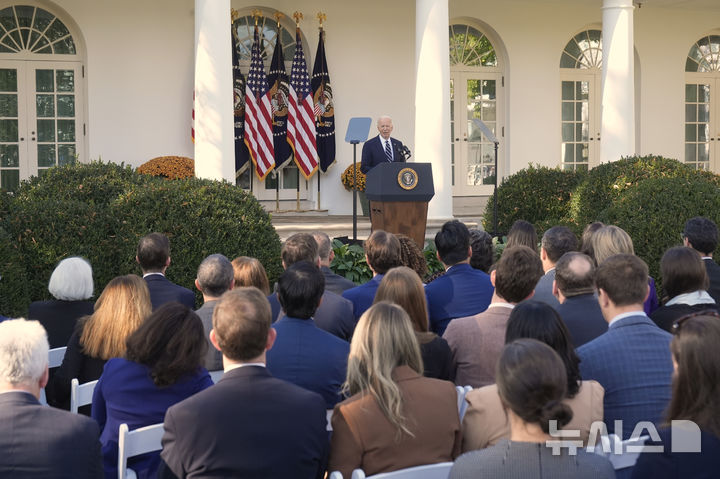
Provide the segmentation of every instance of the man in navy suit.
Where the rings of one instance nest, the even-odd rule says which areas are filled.
[[[559,301],[553,293],[553,282],[555,278],[556,270],[556,262],[567,252],[578,250],[578,240],[574,233],[568,228],[564,226],[553,226],[544,233],[541,241],[540,258],[542,262],[545,273],[540,279],[535,288],[534,300],[542,301],[556,309],[559,305]]]
[[[552,288],[559,303],[556,309],[571,335],[573,345],[577,348],[606,332],[608,327],[595,295],[595,267],[591,258],[584,254],[577,252],[567,252],[555,263],[555,277]]]
[[[136,260],[142,269],[143,277],[148,285],[153,311],[168,302],[175,301],[179,302],[194,310],[195,306],[195,295],[191,290],[175,284],[166,279],[165,273],[171,262],[169,239],[162,233],[151,233],[141,238],[137,248]]]
[[[702,217],[694,217],[686,222],[683,233],[683,239],[684,245],[692,248],[699,252],[704,262],[709,280],[709,286],[707,291],[717,304],[720,304],[720,266],[713,260],[712,255],[718,244],[718,230],[716,225],[712,220]]]
[[[351,301],[353,308],[353,314],[356,321],[373,304],[378,287],[385,273],[392,268],[402,265],[401,258],[401,243],[394,234],[376,229],[364,243],[365,259],[373,274],[372,279],[362,285],[346,290],[342,296]]]
[[[45,331],[38,321],[5,320],[0,326],[0,477],[24,479],[45,477],[60,478],[101,479],[104,475],[101,459],[98,424],[90,418],[42,405],[38,401],[41,389],[46,385],[48,378],[48,353],[49,347]]]
[[[605,388],[604,403],[604,421],[610,433],[615,433],[623,439],[628,439],[639,421],[648,421],[659,424],[671,397],[671,381],[673,370],[670,348],[671,335],[658,327],[644,313],[643,304],[649,293],[647,265],[638,257],[628,254],[620,254],[609,257],[596,269],[596,281],[598,292],[598,302],[605,320],[609,323],[608,331],[577,350],[580,360],[580,372],[583,380],[596,380]],[[615,430],[615,420],[623,420],[622,430]]]
[[[318,252],[320,263],[320,269],[325,279],[325,290],[340,295],[346,290],[356,286],[354,282],[331,271],[330,266],[334,258],[334,253],[330,239],[328,235],[321,231],[314,231],[312,234],[318,245]]]
[[[331,291],[325,290],[322,295],[322,301],[314,316],[315,326],[349,342],[354,330],[356,323],[352,313],[352,303]],[[300,261],[307,261],[320,267],[318,246],[313,236],[307,233],[297,233],[286,240],[281,251],[282,266],[287,268]],[[270,303],[273,323],[284,316],[277,294],[274,293],[267,297]]]
[[[163,463],[158,473],[158,478],[192,477],[285,478],[318,479],[323,476],[328,454],[328,443],[325,401],[317,394],[272,376],[265,366],[266,352],[272,348],[276,338],[275,330],[271,328],[270,306],[264,295],[255,287],[242,287],[226,292],[215,306],[211,339],[214,346],[222,351],[225,373],[217,384],[169,408],[165,417],[161,456]]]
[[[332,409],[341,399],[341,387],[346,377],[349,343],[317,327],[314,323],[313,316],[321,300],[324,288],[324,278],[319,269],[312,263],[305,261],[300,261],[287,268],[278,281],[278,298],[286,315],[272,325],[278,335],[273,348],[267,354],[267,367],[273,376],[282,379],[319,394],[324,398],[327,409]]]
[[[399,140],[389,137],[393,129],[392,119],[388,116],[382,116],[378,118],[377,125],[379,135],[365,142],[363,146],[361,160],[361,171],[366,174],[374,167],[379,164],[387,162],[405,162],[405,156],[403,152],[403,144]]]
[[[428,284],[425,289],[428,305],[428,311],[431,330],[439,335],[443,334],[449,322],[453,319],[475,315],[486,310],[491,302],[494,290],[489,275],[480,270],[472,268],[469,263],[472,252],[470,245],[470,234],[466,225],[456,220],[445,223],[435,238],[438,259],[442,262],[446,269],[444,274]]]

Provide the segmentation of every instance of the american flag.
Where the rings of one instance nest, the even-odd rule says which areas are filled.
[[[296,31],[296,49],[293,61],[290,80],[287,136],[294,152],[295,163],[306,179],[310,179],[317,169],[318,163],[314,109],[308,73],[300,36],[299,27]]]
[[[261,50],[257,25],[255,26],[251,57],[251,64],[246,84],[245,119],[245,142],[249,150],[258,178],[262,181],[275,166],[272,125],[272,106],[261,54]]]

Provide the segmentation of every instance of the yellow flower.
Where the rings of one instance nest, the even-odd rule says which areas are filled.
[[[165,156],[152,159],[137,168],[138,173],[164,177],[167,179],[180,179],[194,176],[194,160],[190,158],[177,156]]]
[[[345,188],[349,190],[353,189],[355,177],[353,171],[353,165],[348,166],[341,176],[341,181]],[[366,183],[366,176],[360,169],[360,163],[356,163],[356,176],[357,184],[355,189],[359,191],[365,191]]]

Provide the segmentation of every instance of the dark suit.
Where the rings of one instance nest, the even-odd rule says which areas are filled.
[[[557,305],[556,310],[565,324],[571,336],[572,342],[575,348],[579,347],[591,341],[604,333],[608,330],[608,325],[603,316],[596,297],[593,293],[589,293],[566,298],[564,303]]]
[[[162,274],[150,274],[143,277],[148,285],[153,311],[166,303],[174,301],[181,303],[191,309],[195,310],[195,295],[191,290],[175,284],[171,282]]]
[[[66,346],[75,328],[77,320],[82,317],[92,315],[94,311],[94,302],[90,301],[72,301],[51,300],[47,301],[39,301],[31,303],[29,307],[28,314],[28,319],[38,320],[46,330],[48,337],[50,348],[54,348]]]
[[[479,270],[472,268],[469,264],[461,263],[450,267],[445,274],[434,280],[425,287],[430,325],[430,329],[438,335],[442,335],[450,321],[455,318],[472,316],[486,310],[491,301],[494,290],[489,275]]]
[[[640,421],[650,421],[657,424],[661,421],[663,412],[668,405],[671,395],[671,382],[673,368],[669,346],[672,336],[659,328],[644,314],[622,318],[610,326],[607,332],[579,348],[577,352],[581,360],[580,371],[583,380],[597,380],[604,388],[604,421],[610,433],[615,433],[623,439],[629,438],[636,424]],[[614,420],[623,420],[623,431],[614,431]]]
[[[356,323],[353,314],[352,305],[349,301],[338,295],[329,291],[325,291],[322,297],[322,301],[313,318],[317,327],[349,342],[352,337]],[[284,315],[281,306],[277,297],[277,292],[267,297],[271,307],[271,316],[274,323]]]
[[[374,167],[379,164],[388,162],[384,148],[384,143],[380,138],[380,134],[364,143],[362,151],[361,164],[361,171],[366,174]],[[390,139],[392,147],[393,158],[393,162],[405,162],[405,158],[401,151],[403,146],[402,142],[391,137]]]
[[[14,479],[37,478],[98,479],[103,477],[98,426],[96,422],[84,416],[41,405],[35,397],[28,393],[19,390],[0,394],[0,476]]]
[[[384,275],[380,274],[377,274],[369,281],[359,286],[347,290],[341,295],[352,303],[353,314],[356,322],[365,311],[371,307],[374,301],[377,290]]]
[[[709,280],[709,286],[707,290],[711,297],[715,300],[716,304],[720,304],[720,267],[712,258],[707,258],[703,260],[705,264],[706,270]]]
[[[222,353],[216,349],[209,339],[209,332],[213,329],[212,320],[213,313],[217,300],[211,300],[204,303],[202,307],[197,310],[196,313],[200,318],[202,322],[205,336],[208,346],[204,361],[204,367],[209,371],[223,370]]]
[[[304,320],[285,316],[272,325],[277,333],[277,338],[272,348],[267,353],[267,367],[273,376],[322,395],[328,409],[333,408],[341,399],[340,389],[346,377],[349,343],[340,339],[333,335],[316,327],[312,319]]]
[[[322,266],[320,269],[324,276],[325,280],[325,291],[329,291],[341,296],[345,290],[355,287],[357,285],[350,280],[344,277],[334,273],[328,267]]]
[[[176,477],[240,477],[250,479],[321,478],[324,472],[328,451],[325,403],[319,395],[273,377],[266,368],[258,366],[246,366],[228,371],[217,384],[169,408],[165,416],[161,458]],[[160,473],[158,477],[173,477]]]
[[[709,432],[700,429],[700,452],[672,452],[672,432],[670,428],[663,428],[658,431],[660,441],[647,440],[645,445],[663,445],[663,453],[653,453],[647,452],[641,453],[633,470],[633,478],[643,479],[647,478],[658,479],[678,479],[682,478],[705,479],[716,478],[720,468],[720,438]]]
[[[551,306],[556,310],[560,303],[553,294],[553,285],[555,278],[555,269],[553,268],[542,276],[539,280],[535,288],[533,297],[531,298],[534,300],[543,302]]]

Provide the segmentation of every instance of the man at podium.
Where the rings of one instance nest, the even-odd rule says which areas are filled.
[[[388,116],[380,116],[377,121],[378,135],[364,143],[362,151],[361,167],[361,171],[366,174],[377,165],[386,162],[405,162],[406,154],[410,152],[399,140],[389,137],[393,129],[392,119]]]

